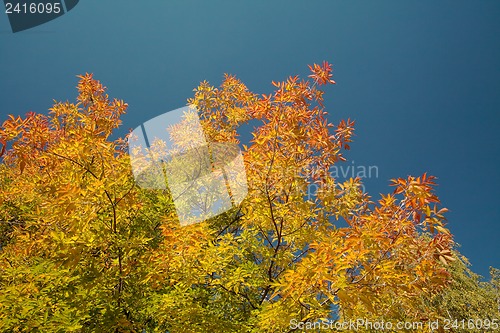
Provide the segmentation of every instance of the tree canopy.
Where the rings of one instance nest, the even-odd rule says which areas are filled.
[[[291,323],[312,323],[366,318],[374,320],[425,321],[455,315],[457,305],[448,299],[458,296],[447,292],[456,282],[473,291],[480,283],[472,276],[474,286],[457,277],[468,271],[455,254],[453,238],[445,223],[446,208],[442,207],[434,191],[435,177],[425,174],[392,180],[390,193],[373,198],[363,191],[360,177],[340,182],[329,172],[333,166],[345,161],[344,151],[350,149],[354,128],[352,120],[329,122],[323,102],[323,86],[333,84],[331,64],[310,65],[311,75],[304,81],[295,75],[282,82],[272,82],[275,91],[267,95],[256,95],[234,76],[226,75],[218,88],[202,81],[187,104],[197,108],[205,135],[210,142],[235,144],[242,147],[249,192],[241,203],[231,209],[204,222],[180,226],[171,191],[167,189],[141,188],[135,181],[126,139],[109,139],[127,108],[126,102],[108,97],[105,87],[90,74],[79,76],[77,102],[55,102],[48,115],[30,112],[24,117],[9,116],[0,129],[1,160],[0,167],[0,332],[292,332]],[[237,129],[250,122],[255,125],[249,145],[241,144]],[[484,302],[497,302],[498,292],[487,286],[483,299],[471,304],[471,313]],[[179,142],[189,142],[190,131],[177,133]]]

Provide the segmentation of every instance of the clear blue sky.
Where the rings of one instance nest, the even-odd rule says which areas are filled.
[[[76,74],[91,72],[108,87],[111,96],[125,99],[130,105],[121,134],[151,118],[184,105],[197,83],[205,79],[217,85],[225,72],[235,74],[257,93],[270,93],[272,80],[281,80],[292,74],[308,75],[307,64],[327,60],[334,64],[334,78],[338,84],[327,89],[326,104],[332,122],[349,117],[356,120],[356,138],[348,157],[356,165],[375,165],[379,168],[378,178],[367,179],[367,190],[375,196],[390,191],[387,185],[390,178],[429,173],[438,177],[439,186],[437,192],[445,206],[449,208],[449,227],[473,264],[473,270],[485,276],[490,265],[500,267],[500,203],[500,18],[500,0],[445,1],[385,1],[330,0],[320,1],[192,1],[188,0],[154,1],[113,1],[83,0],[66,15],[39,27],[12,34],[5,13],[0,13],[0,120],[11,114],[23,114],[27,111],[46,112],[53,100],[75,100]]]

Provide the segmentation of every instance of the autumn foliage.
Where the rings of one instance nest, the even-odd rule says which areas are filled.
[[[214,142],[229,142],[241,145],[248,179],[248,195],[237,208],[202,223],[181,227],[175,213],[171,194],[166,190],[143,189],[135,185],[125,140],[109,140],[127,106],[123,101],[109,98],[104,87],[89,74],[79,77],[77,103],[55,103],[48,115],[29,113],[24,118],[10,116],[0,128],[1,161],[0,168],[0,332],[225,332],[289,332],[291,319],[304,323],[322,320],[347,320],[361,317],[391,320],[426,320],[444,315],[422,301],[446,289],[451,281],[447,266],[454,258],[452,237],[444,222],[445,211],[434,192],[435,178],[427,175],[392,180],[393,192],[374,199],[363,192],[360,178],[338,182],[328,171],[343,160],[353,136],[354,121],[328,122],[321,87],[332,83],[332,65],[325,63],[311,66],[310,81],[294,76],[283,82],[272,82],[275,91],[267,95],[254,94],[234,76],[226,75],[219,88],[202,81],[189,102],[198,109],[207,138]],[[246,123],[256,124],[249,145],[241,144],[237,129]]]

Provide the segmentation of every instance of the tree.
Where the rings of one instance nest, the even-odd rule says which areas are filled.
[[[435,178],[426,174],[392,181],[394,192],[374,201],[362,189],[359,177],[338,183],[330,173],[332,166],[345,160],[342,153],[349,148],[355,122],[348,120],[334,124],[327,122],[321,87],[333,83],[331,64],[311,65],[310,80],[301,80],[296,76],[274,84],[275,93],[260,96],[250,92],[244,84],[233,76],[227,75],[218,89],[203,81],[188,102],[198,109],[204,131],[210,142],[240,144],[237,129],[248,122],[258,124],[249,145],[243,145],[249,194],[239,206],[204,222],[180,227],[169,190],[140,188],[134,182],[126,140],[109,140],[127,106],[120,100],[110,100],[103,86],[89,74],[80,77],[77,103],[56,103],[48,116],[30,113],[24,118],[9,116],[0,129],[1,144],[5,149],[0,170],[0,219],[3,233],[0,257],[0,331],[29,332],[166,332],[287,332],[295,330],[290,323],[313,324],[325,319],[344,320],[359,317],[394,320],[425,319],[439,316],[435,309],[423,306],[423,299],[447,288],[450,282],[449,263],[454,261],[452,236],[445,226],[444,213],[434,192]],[[178,132],[179,143],[189,139],[189,134]],[[337,227],[338,220],[347,221],[348,227]]]
[[[438,313],[442,323],[450,323],[449,328],[454,332],[467,332],[476,331],[482,328],[487,331],[495,329],[494,320],[498,320],[500,313],[498,306],[498,295],[497,286],[498,284],[497,269],[491,268],[491,280],[487,282],[480,281],[482,277],[476,274],[469,268],[470,264],[467,258],[459,253],[458,247],[453,249],[453,254],[456,259],[449,267],[448,270],[451,276],[451,281],[448,287],[440,293],[434,295],[424,300],[425,307],[434,309]],[[477,326],[477,330],[471,329]]]

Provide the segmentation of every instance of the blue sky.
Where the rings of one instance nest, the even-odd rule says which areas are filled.
[[[27,111],[46,112],[54,100],[74,100],[76,94],[77,74],[91,72],[108,87],[110,96],[124,99],[130,106],[119,136],[149,119],[184,105],[199,81],[206,80],[219,85],[224,72],[236,74],[255,92],[268,94],[272,89],[271,80],[282,80],[293,74],[308,75],[307,64],[327,60],[334,64],[334,78],[338,85],[326,88],[326,104],[330,120],[335,122],[349,117],[356,120],[356,137],[348,156],[350,165],[378,166],[378,176],[366,180],[366,188],[374,197],[389,191],[388,179],[427,172],[438,177],[439,186],[437,192],[444,205],[450,209],[448,225],[462,246],[461,250],[472,262],[474,271],[487,277],[489,265],[500,267],[500,247],[497,242],[500,234],[499,186],[500,182],[500,2],[494,0],[466,1],[345,1],[202,1],[182,0],[141,2],[128,0],[112,1],[84,0],[64,16],[33,29],[12,34],[5,14],[0,13],[0,122],[9,114],[23,114]]]

